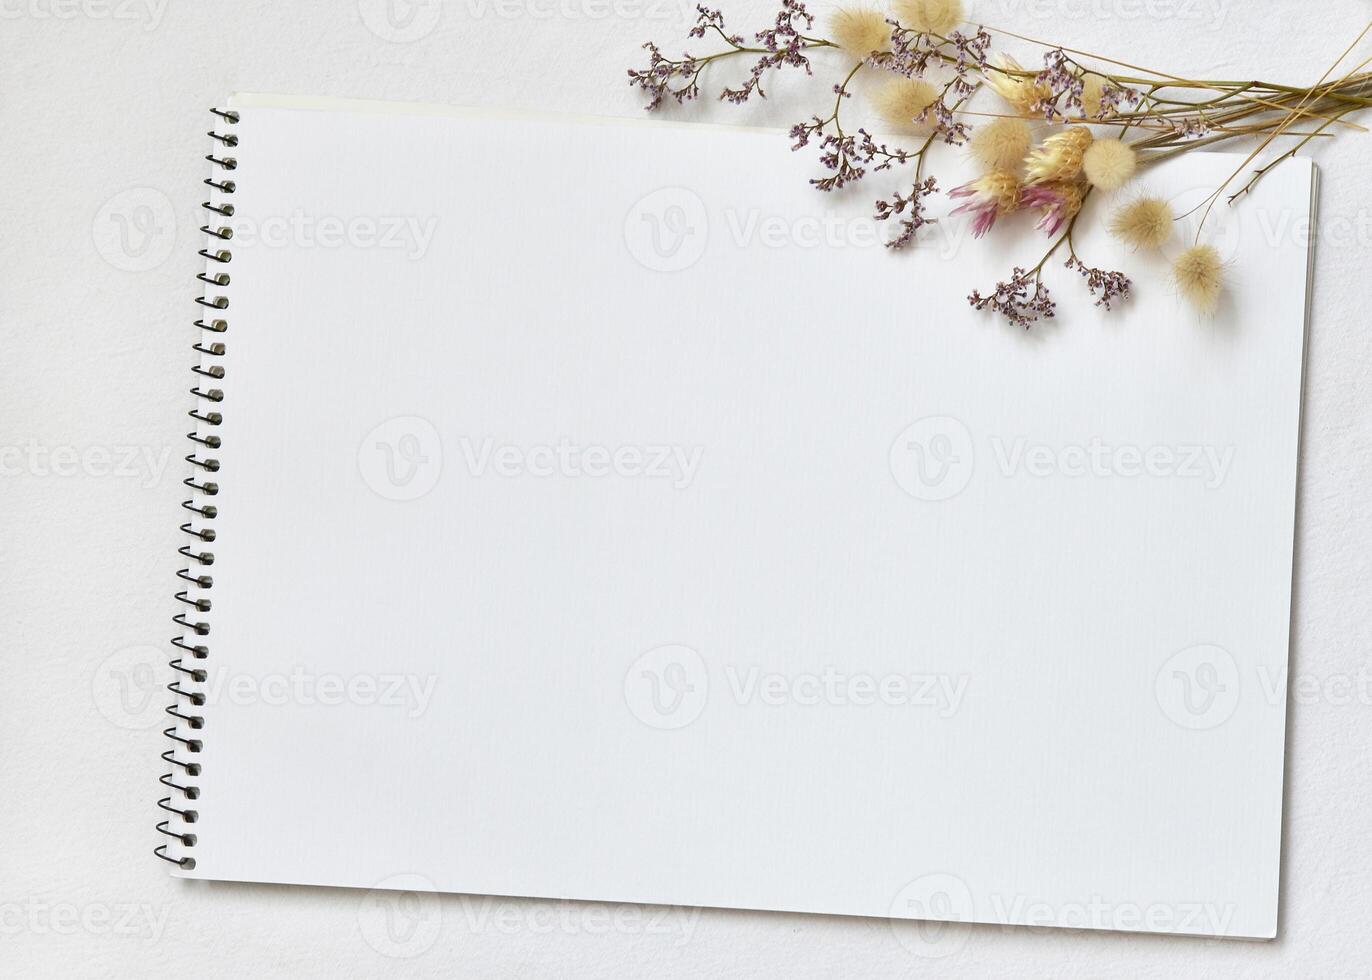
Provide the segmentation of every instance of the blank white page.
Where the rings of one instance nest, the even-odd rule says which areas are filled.
[[[1261,937],[1276,934],[1290,588],[1313,167],[1300,159],[1273,170],[1242,209],[1220,207],[1208,228],[1231,261],[1222,309],[1208,321],[1187,310],[1166,280],[1166,258],[1127,255],[1105,237],[1099,212],[1077,238],[1084,259],[1137,272],[1135,298],[1106,314],[1057,256],[1047,267],[1060,315],[1025,332],[968,306],[966,295],[1043,251],[1027,221],[976,244],[947,222],[913,255],[884,250],[865,203],[904,178],[877,174],[861,194],[824,196],[804,183],[815,163],[769,132],[351,105],[289,107],[242,97],[234,182],[229,298],[215,540],[196,839],[191,877]],[[1193,155],[1149,175],[1149,186],[1196,201],[1242,158]]]

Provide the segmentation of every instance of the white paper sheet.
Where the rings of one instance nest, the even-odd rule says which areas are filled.
[[[1094,264],[1136,271],[1136,297],[1114,312],[1097,311],[1060,255],[1048,268],[1060,316],[1025,333],[968,307],[965,296],[1042,252],[1026,226],[977,244],[946,223],[913,255],[885,251],[863,201],[899,185],[881,174],[860,195],[820,195],[804,185],[811,166],[775,133],[360,106],[290,108],[242,97],[234,209],[220,472],[196,847],[194,877],[1258,937],[1276,934],[1293,524],[1313,167],[1299,159],[1272,171],[1241,210],[1221,209],[1206,230],[1231,262],[1225,300],[1213,321],[1189,313],[1166,282],[1164,258],[1127,255],[1090,222],[1076,246]],[[1242,158],[1196,154],[1150,174],[1148,184],[1190,207]]]

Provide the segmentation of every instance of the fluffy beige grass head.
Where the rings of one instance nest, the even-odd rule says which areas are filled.
[[[1174,215],[1167,203],[1159,198],[1145,197],[1123,207],[1116,211],[1110,220],[1110,230],[1118,238],[1136,249],[1156,249],[1165,243],[1172,235]]]
[[[1104,87],[1104,79],[1099,75],[1090,72],[1083,79],[1083,85],[1081,97],[1082,107],[1082,115],[1088,118],[1096,118],[1101,111],[1101,98]]]
[[[963,4],[960,0],[894,0],[893,7],[895,18],[902,26],[917,31],[942,36],[946,36],[965,20]]]
[[[1181,294],[1192,306],[1205,315],[1213,314],[1218,306],[1223,283],[1222,276],[1222,263],[1218,252],[1213,246],[1203,244],[1190,247],[1179,256],[1173,265],[1173,275]]]
[[[830,29],[834,42],[846,53],[858,61],[865,60],[874,52],[885,52],[890,50],[891,27],[886,22],[884,15],[875,9],[867,7],[844,7],[834,11],[830,21]]]
[[[974,158],[988,170],[1002,170],[1018,172],[1029,150],[1031,142],[1030,126],[1023,119],[1000,117],[978,125],[974,130],[970,142],[970,150]]]
[[[1129,145],[1118,139],[1096,139],[1086,150],[1082,159],[1083,172],[1090,183],[1101,190],[1114,190],[1124,185],[1133,175],[1137,166],[1136,153]]]
[[[931,84],[922,80],[896,76],[886,81],[873,91],[870,98],[873,106],[892,132],[912,134],[928,134],[935,128],[936,122],[931,115],[915,122],[938,98],[938,90]]]

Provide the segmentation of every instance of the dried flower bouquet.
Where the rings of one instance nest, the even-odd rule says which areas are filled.
[[[1066,253],[1065,266],[1079,274],[1098,305],[1107,307],[1130,296],[1131,280],[1121,272],[1092,267],[1077,255],[1072,236],[1084,202],[1094,191],[1116,192],[1149,166],[1177,155],[1228,140],[1245,139],[1253,148],[1241,166],[1194,209],[1201,214],[1195,236],[1172,264],[1178,291],[1202,313],[1214,312],[1223,288],[1219,251],[1203,240],[1206,220],[1217,201],[1238,202],[1273,167],[1313,140],[1360,127],[1346,118],[1372,104],[1372,57],[1341,71],[1344,61],[1372,28],[1370,23],[1314,85],[1296,86],[1249,80],[1188,79],[984,26],[967,26],[961,0],[892,0],[891,17],[869,7],[841,8],[829,19],[827,37],[818,36],[803,0],[782,0],[773,25],[746,38],[727,29],[721,11],[700,6],[690,38],[715,40],[720,51],[669,58],[650,41],[647,68],[629,70],[629,82],[646,93],[648,110],[700,98],[702,78],[715,64],[744,57],[749,71],[736,85],[723,87],[718,97],[734,104],[765,96],[763,81],[773,73],[796,68],[813,77],[815,51],[834,48],[848,59],[822,112],[790,129],[793,150],[815,146],[823,173],[810,182],[821,191],[833,191],[877,173],[908,164],[914,172],[903,190],[875,202],[875,217],[898,226],[887,246],[903,248],[931,221],[926,201],[940,189],[934,176],[926,174],[928,151],[938,143],[967,147],[983,175],[948,192],[980,238],[1007,212],[1032,211],[1051,242],[1035,265],[1019,267],[987,293],[974,289],[968,302],[1026,328],[1056,311],[1042,273],[1052,256]],[[1172,238],[1178,217],[1161,198],[1141,197],[1116,208],[1108,221],[1112,233],[1135,249],[1158,249]],[[855,77],[864,70],[880,74],[872,105],[891,131],[914,139],[907,148],[880,142],[864,128],[845,129],[842,113]],[[992,46],[1001,37],[1043,48],[1042,68],[1031,70]],[[999,98],[994,111],[973,111],[973,96],[986,87]]]

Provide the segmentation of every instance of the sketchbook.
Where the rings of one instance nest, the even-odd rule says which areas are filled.
[[[1266,938],[1277,932],[1293,540],[1315,168],[1298,158],[1270,172],[1241,208],[1216,207],[1201,233],[1231,261],[1227,294],[1214,317],[1197,318],[1165,283],[1165,258],[1123,255],[1095,221],[1072,244],[1099,265],[1159,263],[1117,310],[1097,310],[1072,270],[1049,265],[1059,316],[1023,331],[971,308],[966,299],[1046,244],[1026,230],[973,244],[956,218],[940,222],[910,253],[888,249],[861,196],[816,193],[776,132],[245,95],[216,111],[208,188],[177,620],[160,853],[179,877],[457,893]],[[1149,174],[1185,212],[1243,162],[1238,156],[1189,154]]]

